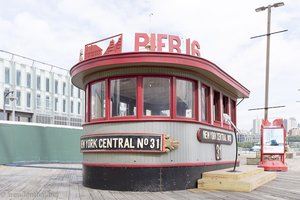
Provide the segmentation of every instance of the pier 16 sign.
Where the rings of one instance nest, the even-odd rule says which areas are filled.
[[[163,152],[164,146],[164,134],[132,134],[108,133],[106,134],[101,134],[85,135],[81,136],[80,141],[81,152],[112,152],[116,151],[118,152],[122,151],[126,152],[130,151],[131,152]]]
[[[195,40],[191,41],[189,38],[185,40],[182,40],[179,36],[163,34],[157,34],[151,33],[150,35],[146,33],[136,33],[135,36],[135,50],[136,52],[140,51],[140,48],[144,49],[145,47],[147,51],[158,52],[168,52],[173,53],[186,54],[200,57],[200,44]]]
[[[142,33],[135,33],[134,46],[134,51],[137,52],[143,51],[154,52],[165,52],[181,54],[185,54],[194,56],[201,57],[200,52],[200,46],[199,42],[195,40],[191,40],[190,38],[184,39],[178,36],[172,35],[162,34],[158,34],[150,33],[152,34]],[[123,34],[119,34],[113,36],[96,41],[85,45],[84,52],[84,59],[83,56],[83,52],[80,52],[80,61],[97,57],[114,54],[119,54],[123,52],[122,48],[123,38]]]

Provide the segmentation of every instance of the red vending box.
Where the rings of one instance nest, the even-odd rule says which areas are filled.
[[[268,120],[264,120],[261,127],[261,159],[260,163],[258,167],[262,167],[266,171],[287,171],[288,168],[285,162],[285,157],[286,135],[286,131],[283,125],[283,120],[281,119],[277,119],[272,122],[271,124]]]

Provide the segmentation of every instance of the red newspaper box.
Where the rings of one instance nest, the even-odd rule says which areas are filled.
[[[283,120],[281,119],[277,119],[272,122],[271,124],[268,120],[263,120],[263,122],[261,128],[261,159],[260,163],[258,167],[262,167],[266,171],[287,171],[288,168],[285,162],[285,157],[286,135],[286,131],[283,125]]]

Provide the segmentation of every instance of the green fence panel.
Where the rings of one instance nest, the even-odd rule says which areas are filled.
[[[45,126],[33,124],[17,123],[8,123],[0,122],[0,164],[4,164],[20,162],[82,162],[82,155],[80,152],[80,136],[82,133],[82,129],[78,128],[51,126],[45,125]]]

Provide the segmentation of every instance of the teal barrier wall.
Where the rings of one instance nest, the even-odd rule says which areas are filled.
[[[20,162],[44,162],[42,161],[51,162],[82,162],[82,155],[80,152],[80,136],[82,133],[82,128],[63,127],[28,123],[17,123],[3,122],[0,123],[0,164],[4,164]]]

